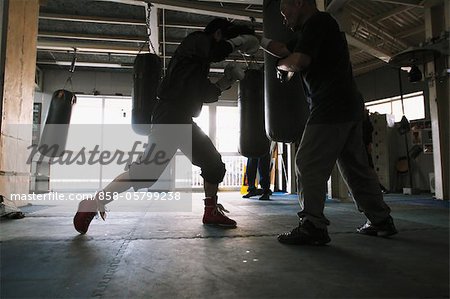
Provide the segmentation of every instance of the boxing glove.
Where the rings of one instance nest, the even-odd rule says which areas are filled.
[[[245,76],[245,71],[243,67],[235,63],[229,63],[225,68],[223,77],[216,82],[216,84],[222,92],[223,91],[228,89],[238,80],[242,80]]]
[[[262,37],[260,43],[261,48],[262,48],[267,50],[271,41],[273,40],[271,39],[267,39],[269,38]]]
[[[256,53],[259,49],[260,47],[260,43],[257,37],[253,35],[240,35],[236,37],[228,40],[226,41],[232,45],[233,51],[239,51],[243,53],[248,55],[252,55]]]
[[[278,69],[278,65],[280,60],[284,58],[279,58],[276,64],[277,65],[276,69],[276,73],[277,79],[278,79],[280,83],[285,83],[289,81],[294,76],[295,72],[291,72],[285,71]]]

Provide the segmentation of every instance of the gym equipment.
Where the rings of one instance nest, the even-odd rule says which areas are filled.
[[[65,149],[67,139],[70,120],[73,106],[76,102],[76,97],[74,93],[63,89],[56,91],[53,93],[45,124],[38,148],[38,151],[43,155],[49,157],[60,157],[63,153]]]
[[[242,66],[232,62],[232,63],[227,64],[224,70],[224,75],[215,83],[219,88],[221,91],[228,90],[237,80],[241,80],[244,79],[245,75],[245,70]]]
[[[137,134],[144,135],[148,135],[150,131],[151,118],[152,112],[156,102],[157,96],[157,90],[161,77],[161,60],[158,55],[150,53],[137,55],[134,62],[133,73],[132,107],[132,128]]]
[[[250,69],[246,71],[244,79],[239,82],[238,105],[240,113],[240,130],[239,151],[243,156],[250,157],[260,157],[268,154],[270,149],[270,142],[266,135],[265,129],[264,112],[264,73],[260,70],[254,69]]]
[[[240,35],[236,37],[228,40],[227,41],[232,47],[234,51],[238,50],[242,53],[248,55],[253,55],[259,50],[260,46],[259,41],[257,37],[253,35]]]
[[[277,69],[276,67],[278,59],[266,52],[264,57],[265,88],[265,120],[267,136],[273,141],[291,143],[300,140],[309,114],[309,109],[304,94],[300,76],[297,74],[290,79],[282,83],[277,77]],[[283,20],[279,10],[280,4],[280,0],[264,0],[263,9],[264,26],[263,31],[266,38],[282,42],[287,42],[293,38],[294,34],[283,25]]]

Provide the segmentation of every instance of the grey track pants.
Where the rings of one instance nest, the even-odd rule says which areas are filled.
[[[330,223],[324,214],[324,210],[328,180],[336,161],[340,171],[350,190],[358,209],[374,224],[382,222],[390,215],[390,209],[384,201],[381,191],[377,174],[369,165],[362,138],[362,122],[348,122],[335,124],[307,124],[296,157],[297,174],[300,187],[300,202],[303,210],[298,213],[301,218],[309,220],[317,227],[326,227]]]

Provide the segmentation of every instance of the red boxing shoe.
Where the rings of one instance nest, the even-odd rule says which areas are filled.
[[[237,225],[235,221],[227,217],[224,213],[230,213],[222,205],[217,203],[217,196],[213,197],[208,197],[204,199],[205,203],[205,206],[203,218],[203,224],[208,225],[213,225],[230,228],[236,228]]]
[[[90,224],[94,217],[99,213],[102,219],[105,220],[106,216],[105,209],[104,211],[104,206],[99,204],[97,199],[93,198],[94,199],[90,199],[82,200],[79,204],[78,209],[73,219],[74,228],[81,234],[85,234],[88,230]]]

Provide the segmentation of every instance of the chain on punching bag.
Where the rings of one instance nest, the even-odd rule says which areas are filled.
[[[151,39],[151,18],[152,5],[151,3],[147,3],[145,11],[146,17],[146,23],[148,38],[148,42],[147,42],[149,53],[145,54],[138,54],[135,59],[133,69],[132,109],[132,117],[131,121],[133,130],[138,134],[143,135],[148,135],[150,131],[150,127],[152,114],[157,98],[157,90],[160,82],[162,69],[161,64],[161,60],[156,51]]]
[[[300,140],[309,112],[307,103],[303,92],[300,75],[296,74],[289,82],[282,83],[277,79],[276,68],[277,58],[265,52],[264,60],[265,62],[265,103],[266,128],[267,134],[272,141],[291,143]],[[264,0],[263,14],[264,22],[264,37],[282,42],[287,42],[294,37],[293,32],[289,31],[283,23],[283,19],[280,10],[280,0]]]
[[[159,56],[151,53],[145,54],[138,54],[134,62],[133,74],[132,113],[132,126],[134,131],[138,134],[143,135],[147,135],[149,134],[152,112],[156,102],[157,94],[157,89],[160,81],[161,71],[161,60]]]
[[[264,120],[264,73],[260,70],[250,69],[245,72],[245,78],[239,82],[238,106],[240,113],[240,130],[239,151],[243,156],[250,157],[260,157],[268,154],[270,149],[270,142],[266,135]]]
[[[41,154],[48,157],[60,157],[63,153],[65,149],[67,139],[70,120],[73,106],[76,102],[76,97],[74,93],[63,89],[54,92],[51,101],[45,124],[43,132],[40,141],[38,149]]]

